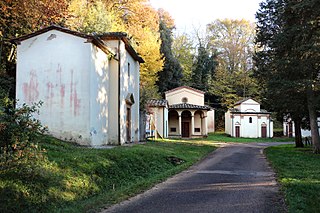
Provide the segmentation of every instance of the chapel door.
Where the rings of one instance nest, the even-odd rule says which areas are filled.
[[[189,122],[182,122],[182,137],[189,137]]]
[[[126,122],[126,128],[127,132],[126,130],[127,136],[127,142],[131,142],[131,108],[129,107],[127,107],[127,110],[126,119],[127,117]]]
[[[267,136],[267,127],[266,126],[262,126],[261,129],[261,136],[262,138],[266,138]]]
[[[240,137],[240,126],[235,126],[235,135],[236,137]]]

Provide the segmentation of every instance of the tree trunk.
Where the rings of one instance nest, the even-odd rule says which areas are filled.
[[[320,140],[318,126],[316,110],[315,106],[316,102],[314,92],[311,85],[307,88],[308,111],[309,111],[310,122],[311,134],[314,153],[320,153]]]
[[[295,143],[296,147],[304,147],[303,140],[302,142],[301,127],[301,119],[297,118],[298,119],[294,119],[295,136]]]

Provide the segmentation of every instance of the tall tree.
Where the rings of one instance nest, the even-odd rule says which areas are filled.
[[[290,113],[298,127],[302,119],[307,116],[306,109],[309,111],[310,124],[315,152],[320,152],[320,147],[316,111],[319,102],[317,93],[319,88],[319,61],[320,57],[319,52],[319,34],[320,6],[313,0],[304,1],[294,0],[268,0],[265,2],[261,3],[259,12],[257,14],[258,21],[257,26],[257,35],[256,42],[259,47],[259,50],[256,55],[256,60],[257,67],[256,74],[265,87],[265,97],[272,101],[277,111],[280,112]],[[296,142],[296,146],[303,146],[299,134]]]
[[[216,71],[215,79],[212,81],[211,92],[219,96],[223,107],[230,107],[238,100],[244,97],[253,96],[258,96],[258,91],[257,86],[255,81],[252,77],[252,58],[254,50],[254,25],[248,21],[244,20],[232,20],[228,19],[220,20],[219,19],[207,25],[207,32],[211,45],[216,49],[218,62],[219,64]]]
[[[168,90],[172,89],[181,85],[182,81],[182,68],[178,60],[174,56],[172,51],[173,35],[174,24],[172,19],[168,13],[163,10],[159,10],[160,21],[159,30],[160,30],[161,46],[160,50],[163,55],[164,62],[164,66],[161,72],[159,72],[159,78],[157,84],[159,87],[159,91],[162,93]]]
[[[180,34],[182,35],[175,35],[174,39],[173,40],[172,48],[173,56],[180,62],[182,69],[183,76],[182,81],[182,85],[192,86],[192,69],[195,55],[195,51],[196,52],[194,47],[193,42],[189,35],[185,34]]]

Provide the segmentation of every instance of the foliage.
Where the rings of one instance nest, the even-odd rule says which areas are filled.
[[[172,25],[173,21],[168,13],[162,10],[159,11],[160,20],[159,31],[160,29],[161,46],[160,50],[163,55],[164,63],[163,69],[159,73],[159,78],[157,82],[158,87],[160,92],[162,93],[171,89],[181,86],[182,74],[182,68],[177,58],[175,58],[172,49],[173,37],[172,33],[174,26]]]
[[[266,153],[268,160],[270,160],[273,167],[276,171],[279,183],[280,183],[285,196],[285,200],[288,206],[288,212],[318,212],[320,208],[320,200],[319,196],[320,184],[319,186],[320,178],[320,160],[319,155],[313,154],[311,148],[295,148],[291,145],[284,145],[282,146],[270,147],[266,149]]]
[[[255,80],[252,76],[252,58],[254,50],[254,45],[253,41],[254,37],[254,25],[248,21],[244,20],[232,20],[228,19],[220,20],[219,19],[207,25],[207,32],[210,43],[216,50],[218,65],[215,76],[211,84],[210,93],[217,95],[220,99],[221,105],[225,108],[229,108],[236,102],[245,97],[256,97],[259,93]]]
[[[21,177],[15,174],[4,172],[0,172],[0,212],[85,212],[97,210],[97,208],[112,204],[128,198],[149,188],[156,183],[164,180],[170,176],[185,169],[215,149],[212,145],[204,144],[200,142],[194,143],[190,142],[186,143],[179,143],[171,141],[167,142],[148,143],[144,145],[134,145],[131,147],[116,147],[112,149],[94,149],[79,147],[47,136],[41,138],[41,143],[42,147],[46,148],[49,160],[47,166],[43,166],[40,171],[38,176],[32,180]],[[173,157],[184,160],[180,165],[173,164],[169,159]]]
[[[178,60],[181,65],[183,75],[182,80],[182,84],[188,86],[192,86],[192,69],[195,51],[192,40],[189,35],[185,34],[181,34],[183,35],[175,35],[173,40],[172,47],[172,52],[174,57]]]
[[[34,141],[39,137],[38,133],[43,133],[46,129],[40,124],[39,120],[35,119],[33,116],[34,113],[38,113],[38,108],[40,107],[41,103],[36,104],[32,106],[28,106],[24,104],[19,108],[15,108],[14,103],[15,102],[7,98],[2,99],[0,114],[0,162],[1,168],[13,167],[26,164],[27,163],[34,163],[31,161],[36,161],[43,158],[42,151]]]
[[[265,2],[261,3],[259,12],[257,14],[257,36],[256,40],[259,50],[256,55],[255,59],[257,67],[255,74],[264,88],[264,96],[269,103],[273,103],[274,110],[281,114],[289,114],[295,122],[298,128],[302,119],[309,116],[316,153],[320,151],[320,146],[316,115],[316,109],[319,102],[319,46],[319,16],[320,6],[313,0],[303,2],[290,0],[268,0]],[[298,146],[302,146],[301,137],[297,131],[297,136],[300,140],[296,141]]]

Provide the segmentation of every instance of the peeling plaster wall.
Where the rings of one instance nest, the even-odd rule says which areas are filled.
[[[81,144],[90,145],[89,106],[89,101],[90,95],[89,84],[91,65],[90,66],[91,56],[91,43],[86,43],[86,39],[81,38],[54,30],[47,32],[23,41],[18,45],[17,58],[17,65],[16,96],[19,101],[17,105],[24,103],[31,104],[42,100],[44,103],[40,110],[39,118],[43,124],[48,126],[51,134],[64,140],[71,141],[76,141]]]

